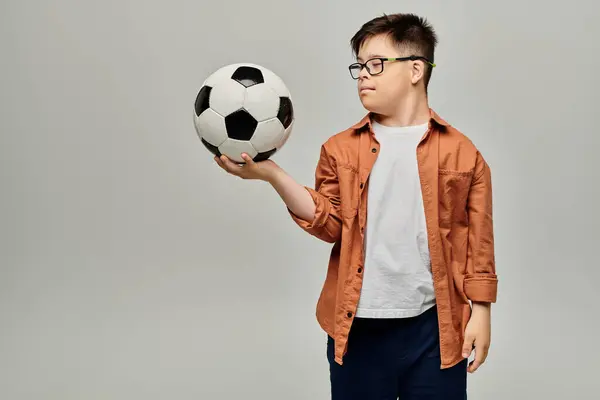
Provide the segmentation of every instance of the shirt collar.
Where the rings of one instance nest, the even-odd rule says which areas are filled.
[[[372,117],[372,113],[369,113],[363,117],[358,123],[355,124],[350,128],[358,132],[361,132],[365,130],[371,130],[373,121]],[[434,123],[442,127],[446,127],[450,125],[437,114],[434,110],[430,108],[430,123]]]

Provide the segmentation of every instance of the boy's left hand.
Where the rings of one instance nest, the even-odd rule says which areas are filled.
[[[491,303],[473,303],[472,313],[465,330],[465,340],[463,346],[463,357],[468,358],[472,350],[475,349],[475,359],[468,364],[468,373],[474,373],[483,363],[487,357],[491,339]]]

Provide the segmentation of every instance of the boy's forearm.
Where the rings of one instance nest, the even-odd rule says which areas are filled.
[[[301,185],[294,180],[291,176],[281,169],[277,169],[269,178],[268,181],[276,191],[289,209],[291,211],[299,217],[307,221],[311,221],[314,219],[316,206],[309,192]]]
[[[498,281],[495,268],[494,243],[491,172],[489,167],[482,156],[478,153],[475,169],[475,175],[469,191],[467,202],[469,206],[468,210],[469,228],[466,275],[464,282],[464,290],[467,297],[472,301],[480,303],[492,303],[496,302]]]

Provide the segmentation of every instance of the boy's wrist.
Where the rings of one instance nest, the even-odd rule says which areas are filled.
[[[277,167],[268,171],[266,175],[264,180],[272,185],[276,185],[277,183],[281,181],[282,178],[285,174],[281,168]]]
[[[473,311],[488,311],[488,313],[491,309],[491,303],[487,302],[472,302],[473,307]]]

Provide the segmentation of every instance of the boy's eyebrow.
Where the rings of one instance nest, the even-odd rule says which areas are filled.
[[[367,59],[376,58],[385,58],[386,56],[379,54],[368,54],[367,57]],[[363,59],[361,57],[357,57],[357,61],[362,61]]]

